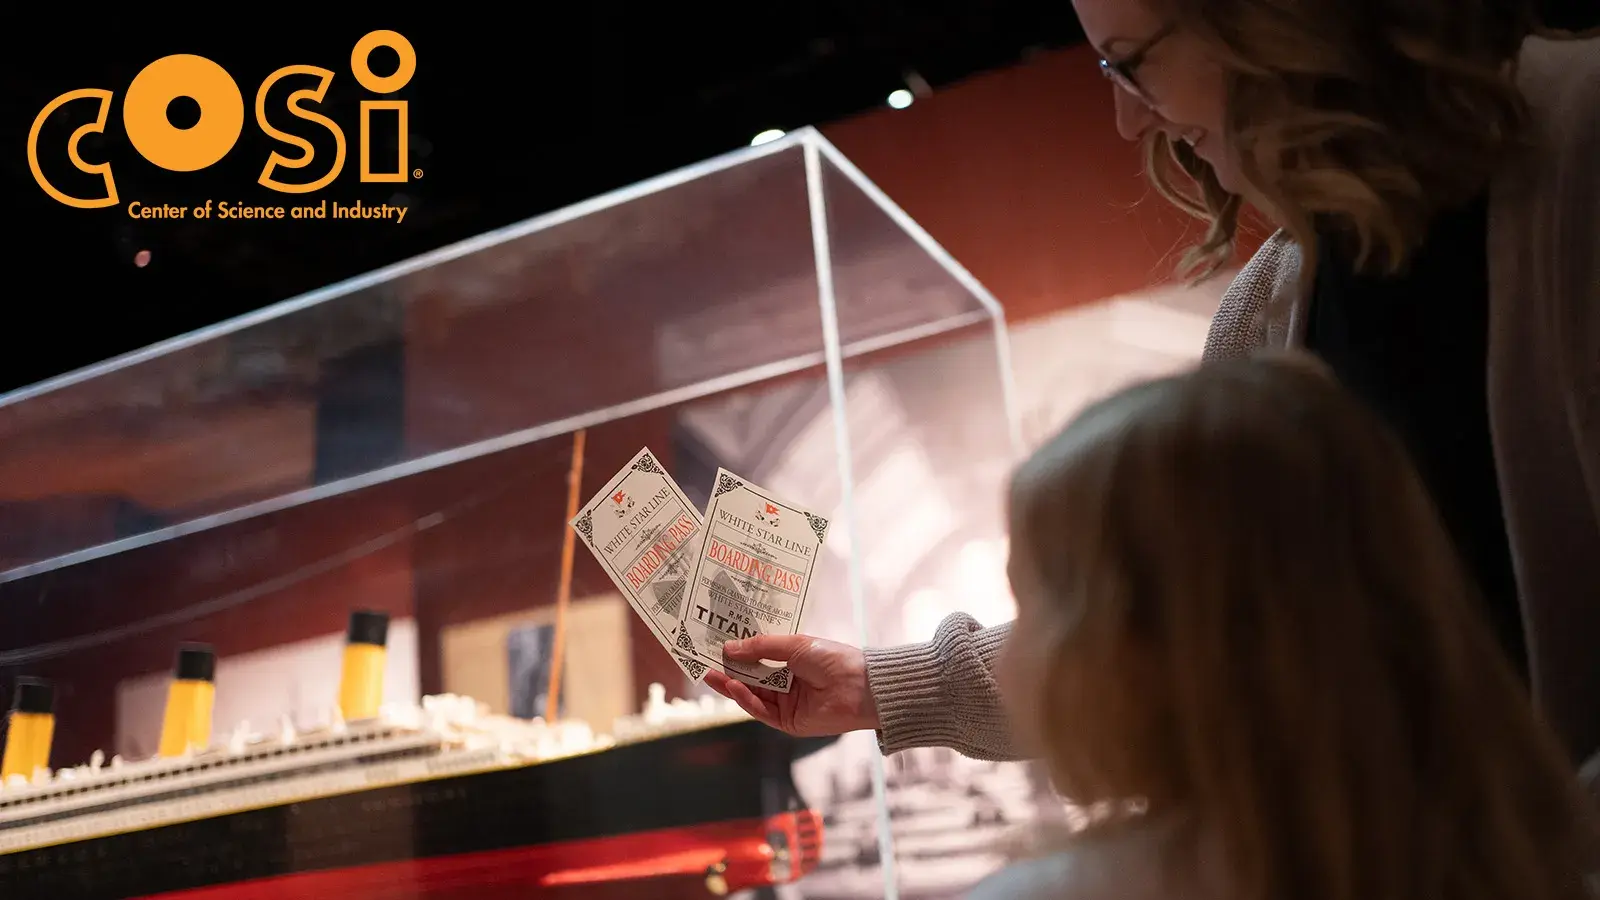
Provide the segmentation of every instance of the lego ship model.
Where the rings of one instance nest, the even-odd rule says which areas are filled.
[[[326,728],[301,733],[286,722],[273,734],[251,734],[241,727],[222,745],[211,745],[215,655],[204,645],[182,647],[168,695],[158,757],[135,762],[95,755],[86,766],[49,770],[54,711],[53,688],[40,680],[18,680],[0,773],[0,897],[60,900],[266,900],[409,900],[413,898],[586,896],[707,896],[792,882],[816,866],[821,854],[821,818],[801,801],[790,774],[791,762],[827,742],[796,740],[759,724],[725,701],[665,701],[657,684],[642,714],[617,719],[611,736],[597,735],[582,723],[523,720],[489,714],[468,697],[429,696],[416,706],[381,706],[387,616],[359,611],[351,619],[335,718]]]

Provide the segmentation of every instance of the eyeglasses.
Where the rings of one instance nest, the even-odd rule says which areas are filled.
[[[1143,102],[1149,104],[1154,103],[1153,99],[1139,83],[1136,77],[1136,70],[1141,66],[1152,49],[1176,30],[1175,25],[1169,24],[1120,59],[1115,61],[1102,58],[1099,62],[1100,70],[1105,77]]]

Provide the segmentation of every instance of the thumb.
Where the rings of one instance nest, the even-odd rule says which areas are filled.
[[[735,661],[748,662],[764,659],[786,662],[800,654],[810,646],[815,639],[806,635],[761,634],[743,640],[726,642],[723,646],[724,657]]]

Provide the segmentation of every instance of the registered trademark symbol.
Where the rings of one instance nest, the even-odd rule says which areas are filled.
[[[412,176],[413,178],[418,179],[422,178],[424,173],[421,168],[413,169]]]

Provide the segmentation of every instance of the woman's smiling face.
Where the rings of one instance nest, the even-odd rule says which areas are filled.
[[[1237,158],[1226,139],[1227,77],[1222,67],[1206,53],[1197,39],[1171,27],[1143,0],[1074,0],[1074,5],[1088,39],[1113,68],[1120,68],[1128,82],[1113,81],[1119,133],[1127,140],[1137,140],[1153,130],[1162,132],[1171,140],[1185,142],[1214,169],[1222,186],[1234,194],[1246,193]]]

